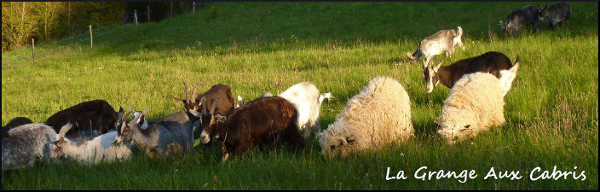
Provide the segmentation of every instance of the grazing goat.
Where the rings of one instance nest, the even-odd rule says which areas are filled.
[[[321,94],[317,87],[313,84],[309,82],[302,82],[294,85],[278,95],[286,99],[296,106],[298,113],[298,117],[297,121],[298,123],[299,129],[304,138],[308,137],[314,132],[320,131],[319,116],[320,111],[320,107],[324,99],[332,99],[331,93],[325,93]],[[266,97],[273,94],[266,92],[260,97]]]
[[[133,143],[136,147],[142,149],[149,157],[167,156],[171,156],[185,152],[191,152],[193,141],[192,131],[196,127],[185,113],[178,113],[168,116],[162,120],[154,123],[144,130],[140,129],[141,124],[147,113],[147,108],[136,118],[122,124],[122,125],[119,129],[117,138],[115,143]]]
[[[528,5],[512,12],[507,16],[505,23],[500,22],[503,31],[507,34],[512,35],[522,30],[525,26],[529,25],[533,25],[536,31],[538,31],[540,22],[544,19],[543,15],[545,14],[545,8],[539,8],[539,6],[533,5]]]
[[[512,66],[510,59],[505,55],[499,52],[487,52],[483,54],[475,57],[460,60],[448,66],[441,66],[442,62],[441,62],[436,66],[428,65],[427,63],[423,63],[423,75],[425,79],[427,93],[431,93],[438,83],[441,83],[450,89],[463,75],[478,72],[484,72],[493,74],[503,82],[504,94],[506,94],[510,88],[512,82],[516,75],[519,65],[519,59],[518,55],[515,62]]]
[[[115,144],[118,135],[118,131],[111,131],[96,137],[92,139],[78,142],[74,142],[65,137],[65,134],[72,126],[64,126],[59,133],[59,139],[55,142],[56,148],[56,153],[63,157],[70,159],[73,159],[84,164],[97,164],[103,162],[112,162],[121,159],[129,159],[132,153],[131,148],[133,146],[127,145]],[[120,116],[119,120],[123,120]]]
[[[120,108],[119,112],[115,112],[112,106],[107,102],[103,100],[93,100],[89,101],[83,102],[58,112],[48,118],[45,123],[46,124],[54,128],[56,132],[59,132],[58,128],[68,123],[73,124],[73,128],[68,131],[65,136],[71,140],[80,140],[83,138],[94,137],[107,132],[112,129],[116,128],[118,113],[122,113],[124,109]]]
[[[570,17],[572,13],[572,8],[568,3],[564,2],[559,2],[548,6],[545,12],[544,10],[543,17],[548,18],[548,22],[551,29],[554,29],[555,25],[562,24],[562,21],[567,22]]]
[[[53,143],[57,139],[57,135],[53,128],[47,125],[40,123],[31,123],[29,124],[22,125],[9,130],[7,136],[2,138],[2,171],[33,166],[36,161],[55,159],[59,157],[56,153]]]
[[[414,135],[414,129],[412,124],[410,108],[410,100],[408,95],[403,86],[394,79],[387,77],[376,77],[370,81],[359,93],[349,100],[345,108],[337,118],[334,123],[330,124],[328,128],[318,135],[320,145],[324,156],[334,156],[339,155],[345,157],[353,153],[368,151],[374,151],[391,144],[395,142],[404,143]]]
[[[464,51],[465,47],[461,40],[463,34],[463,30],[459,25],[456,29],[442,30],[422,40],[418,48],[413,54],[407,53],[410,60],[414,62],[415,61],[422,56],[425,56],[426,60],[425,62],[428,63],[434,56],[446,53],[446,56],[451,56],[454,51],[454,46],[460,46]]]
[[[502,89],[498,79],[491,74],[478,72],[469,74],[463,76],[450,91],[448,97],[444,102],[441,114],[435,122],[439,127],[438,132],[449,144],[453,144],[462,140],[476,136],[480,132],[486,131],[492,126],[500,126],[505,124],[504,109],[505,103],[502,94]]]
[[[13,128],[23,125],[33,123],[29,118],[23,117],[16,117],[10,121],[4,126],[2,128],[2,135],[3,137],[8,136],[8,131]]]
[[[215,120],[216,124],[215,129],[215,139],[223,142],[223,151],[222,162],[226,162],[232,152],[235,155],[242,155],[249,151],[253,146],[266,143],[277,144],[280,142],[285,142],[296,149],[304,147],[304,138],[301,136],[296,123],[298,113],[294,105],[282,97],[275,96],[271,97],[260,98],[246,104],[237,109],[229,116],[215,115]],[[189,110],[192,115],[199,116],[199,112]]]
[[[229,86],[220,84],[213,85],[208,91],[197,96],[194,100],[188,99],[188,92],[187,85],[184,81],[184,85],[186,100],[175,98],[175,101],[180,101],[184,103],[186,114],[188,114],[189,109],[196,111],[201,113],[200,122],[202,131],[199,138],[204,145],[206,150],[210,145],[211,138],[215,136],[213,132],[216,122],[215,121],[215,115],[218,114],[224,116],[229,114],[242,102],[240,97],[238,97],[239,103],[236,103],[232,95],[233,95]],[[198,86],[195,84],[191,97],[195,97]],[[193,119],[198,117],[192,116],[188,118]],[[215,109],[213,110],[206,110],[208,109]]]

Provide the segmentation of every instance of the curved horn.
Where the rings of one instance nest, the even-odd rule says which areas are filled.
[[[201,84],[199,83],[194,86],[192,96],[191,94],[192,99],[196,99],[192,97],[196,97],[197,93],[198,86]]]
[[[185,96],[186,105],[189,105],[190,99],[189,101],[188,92],[187,84],[184,80],[183,85],[184,83],[184,89],[185,95],[186,97]]]
[[[61,128],[59,132],[59,136],[64,137],[65,137],[66,133],[72,128],[72,124],[70,122],[68,123],[61,127]]]
[[[202,106],[202,113],[205,114],[206,114],[206,101],[205,103],[206,99],[204,96],[203,96],[200,101],[200,102]]]
[[[220,99],[220,97],[216,97],[218,98],[214,101],[213,102],[211,107],[210,114],[214,114],[215,108],[216,110],[217,103]]]

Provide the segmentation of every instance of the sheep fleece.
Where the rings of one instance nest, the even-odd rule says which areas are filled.
[[[490,126],[499,126],[505,124],[505,118],[503,114],[505,103],[503,99],[502,92],[499,81],[495,76],[488,73],[476,72],[478,73],[467,74],[457,81],[450,91],[448,98],[445,100],[442,112],[436,122],[441,126],[438,132],[452,144],[455,140],[459,141],[467,137],[474,137],[479,133],[488,130]],[[471,125],[467,130],[463,127],[467,125]]]
[[[332,124],[328,128],[319,135],[319,141],[324,155],[339,155],[346,156],[351,153],[362,151],[369,149],[377,149],[397,141],[405,141],[414,134],[410,111],[410,102],[409,97],[403,86],[397,80],[387,77],[376,77],[370,81],[368,85],[362,88],[359,94],[350,99],[345,108]],[[331,145],[336,145],[338,137],[348,140],[348,145],[338,146],[333,152],[330,148]]]

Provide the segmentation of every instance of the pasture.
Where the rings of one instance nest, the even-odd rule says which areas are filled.
[[[20,115],[41,123],[55,112],[86,100],[105,99],[115,108],[132,106],[139,111],[149,106],[148,120],[155,121],[173,113],[183,112],[183,106],[172,101],[171,96],[183,97],[183,82],[194,83],[201,82],[199,90],[205,91],[218,82],[230,85],[234,95],[249,101],[266,91],[276,94],[299,82],[308,81],[313,83],[323,92],[331,92],[336,99],[321,106],[321,127],[326,128],[343,109],[347,101],[375,76],[390,76],[399,81],[409,93],[415,138],[407,144],[390,146],[378,152],[355,155],[348,158],[323,158],[316,139],[307,140],[307,146],[301,153],[294,153],[284,147],[260,150],[256,149],[244,157],[230,159],[225,165],[218,163],[220,152],[209,154],[196,151],[181,158],[150,159],[140,155],[122,162],[89,166],[73,163],[40,163],[32,168],[2,172],[2,190],[19,189],[598,189],[598,3],[570,3],[574,11],[569,24],[551,31],[545,20],[540,32],[528,31],[513,37],[503,35],[498,24],[510,12],[531,3],[518,2],[420,3],[409,2],[361,3],[294,2],[274,3],[219,3],[213,12],[210,7],[196,10],[196,14],[189,14],[155,23],[129,25],[127,35],[121,25],[113,34],[95,38],[93,50],[85,44],[68,46],[36,58],[35,65],[27,58],[2,62],[2,125]],[[513,61],[518,54],[522,62],[511,89],[505,97],[506,126],[494,128],[472,139],[450,147],[440,140],[434,120],[438,117],[450,89],[439,84],[430,95],[426,93],[421,64],[407,61],[406,53],[413,53],[422,39],[442,29],[451,29],[457,26],[464,28],[463,42],[467,50],[457,49],[452,57],[436,56],[433,63],[443,61],[445,65],[489,51],[503,52]],[[424,165],[428,171],[448,170],[452,171],[475,170],[478,177],[462,183],[457,179],[417,179],[413,173]],[[530,180],[530,173],[537,167],[552,172],[554,165],[558,170],[574,172],[576,176],[585,171],[586,180],[567,178]],[[497,171],[519,171],[522,179],[483,179],[492,166]],[[391,169],[391,176],[403,169],[407,180],[386,180],[387,166]],[[3,53],[3,58],[30,53],[30,47]]]

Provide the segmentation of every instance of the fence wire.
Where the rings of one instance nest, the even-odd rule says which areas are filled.
[[[38,44],[35,45],[35,52],[33,53],[34,57],[38,57],[45,54],[77,44],[90,40],[89,31],[72,36],[64,38],[59,40],[55,40]],[[25,52],[15,56],[2,56],[2,63],[14,61],[28,58],[32,58],[31,52],[27,53]],[[117,28],[97,34],[94,33],[110,28],[107,25],[102,27],[98,28],[92,30],[93,38],[97,38],[109,34],[113,33],[120,29]],[[60,43],[75,39],[76,39],[87,34],[87,37],[83,39],[63,45],[59,46],[55,46],[51,48],[46,48],[54,45]],[[135,16],[133,13],[132,16],[129,16],[123,19],[124,23],[135,23]],[[138,13],[138,23],[140,23],[139,15],[146,14],[149,12],[147,10],[146,12]],[[29,49],[31,49],[31,45],[28,45]]]

